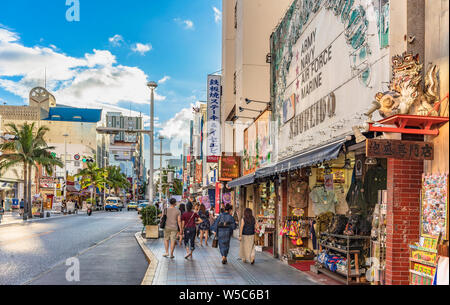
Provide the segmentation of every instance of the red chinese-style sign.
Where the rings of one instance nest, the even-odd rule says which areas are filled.
[[[207,156],[207,163],[218,163],[218,162],[220,158],[219,156]]]
[[[366,156],[373,158],[387,158],[407,160],[434,160],[434,144],[430,142],[406,141],[399,140],[377,139],[368,139],[366,142]]]
[[[230,156],[223,156],[220,161],[220,176],[219,180],[222,181],[231,181],[240,177],[240,157]]]

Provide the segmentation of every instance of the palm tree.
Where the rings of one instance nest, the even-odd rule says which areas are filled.
[[[23,196],[25,203],[24,210],[24,214],[31,218],[32,217],[31,200],[32,172],[33,166],[37,171],[39,165],[44,167],[49,174],[52,174],[54,166],[63,167],[63,163],[51,154],[51,150],[55,149],[55,147],[49,147],[44,139],[45,134],[50,130],[45,126],[39,127],[35,132],[35,123],[30,124],[26,123],[18,127],[13,122],[5,125],[10,129],[6,132],[16,137],[15,139],[7,142],[0,145],[0,149],[3,153],[0,157],[0,171],[6,170],[19,164],[23,166],[24,178],[24,192]]]
[[[127,189],[131,187],[131,185],[126,176],[126,175],[121,172],[120,167],[116,166],[108,166],[106,169],[108,173],[107,182],[106,182],[110,188],[113,188],[115,192],[116,196],[118,196],[119,190],[122,189]]]
[[[87,162],[87,167],[79,172],[75,177],[82,177],[81,184],[82,189],[85,189],[91,187],[93,188],[93,192],[91,192],[91,203],[96,202],[96,189],[103,190],[106,182],[107,182],[108,172],[103,168],[99,168],[96,162]],[[94,198],[92,197],[94,192]]]

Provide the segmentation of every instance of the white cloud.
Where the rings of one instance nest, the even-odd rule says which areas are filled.
[[[181,25],[183,25],[185,29],[189,30],[193,30],[194,29],[194,25],[193,21],[188,19],[186,20],[182,20],[179,18],[175,18],[174,21]]]
[[[217,7],[213,7],[214,15],[215,22],[218,23],[222,20],[222,13]]]
[[[137,43],[131,48],[133,52],[140,53],[142,55],[143,55],[153,49],[151,44],[147,44]]]
[[[164,137],[170,139],[171,143],[170,144],[171,149],[170,150],[173,156],[178,156],[182,154],[182,149],[183,143],[188,143],[190,136],[190,121],[194,118],[193,111],[193,107],[198,107],[200,103],[192,103],[189,108],[185,108],[176,113],[175,116],[167,121],[160,124],[161,129],[160,134]]]
[[[94,49],[92,53],[87,53],[82,57],[72,57],[50,48],[37,46],[25,46],[19,40],[19,35],[10,30],[0,27],[0,87],[28,101],[29,92],[34,86],[43,86],[44,69],[47,69],[47,89],[55,95],[58,104],[76,107],[103,108],[107,111],[117,111],[129,113],[129,109],[125,109],[118,106],[119,102],[127,102],[141,104],[148,104],[150,92],[146,85],[148,78],[145,72],[136,67],[131,67],[118,64],[116,58],[110,51]],[[154,97],[158,102],[166,99],[160,95],[156,92]],[[133,115],[140,115],[135,111]],[[9,79],[14,76],[14,80]]]
[[[109,42],[114,46],[120,46],[122,43],[124,41],[122,36],[118,34],[114,35],[113,37],[109,38]]]
[[[167,81],[171,79],[171,77],[169,76],[165,76],[157,82],[159,83],[157,84],[163,84],[167,82]]]

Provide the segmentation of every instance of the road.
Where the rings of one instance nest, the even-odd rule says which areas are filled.
[[[0,227],[0,285],[41,284],[122,284],[138,285],[143,278],[148,265],[144,255],[134,237],[134,233],[142,228],[136,212],[98,212],[89,217],[85,215],[52,219],[45,221],[12,226]],[[66,268],[66,259],[76,257],[80,263],[80,282],[67,282],[65,278]]]

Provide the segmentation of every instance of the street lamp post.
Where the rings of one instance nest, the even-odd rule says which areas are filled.
[[[67,199],[67,137],[69,136],[68,134],[64,134],[63,136],[64,138],[64,144],[65,148],[64,152],[64,177],[65,181],[64,190],[64,199]]]
[[[160,168],[160,175],[159,192],[159,201],[161,204],[162,200],[162,175],[163,177],[162,171],[162,167],[163,149],[162,151],[163,141],[164,137],[163,136],[159,136],[160,144],[160,165],[159,170]]]
[[[148,192],[149,204],[153,203],[154,195],[153,172],[154,174],[154,92],[157,87],[157,83],[152,81],[147,83],[147,85],[150,89],[151,91],[150,110],[150,162],[149,171],[148,188]]]

